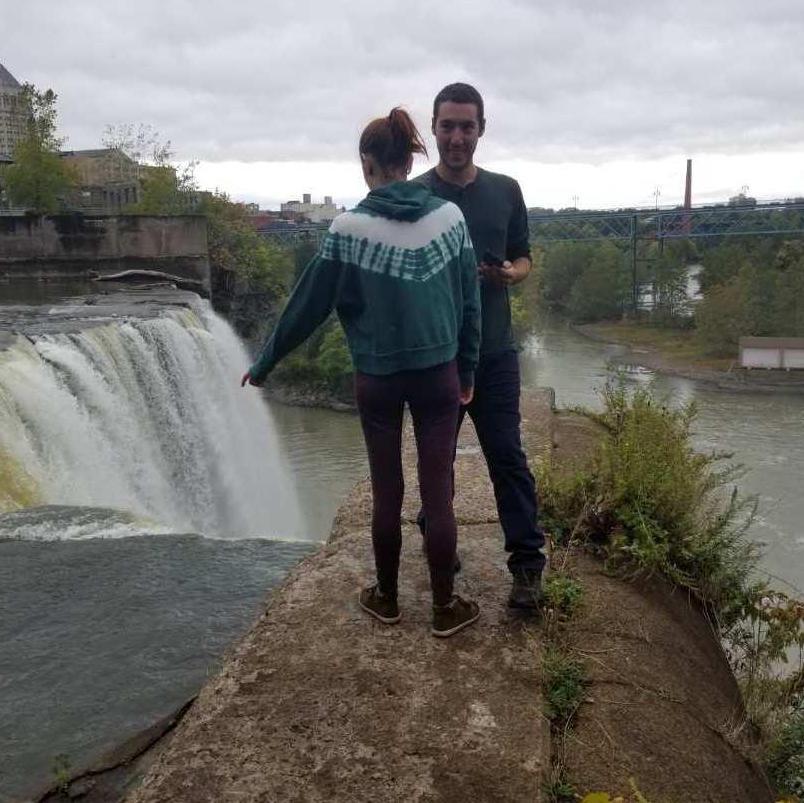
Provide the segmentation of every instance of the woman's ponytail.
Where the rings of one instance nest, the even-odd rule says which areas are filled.
[[[422,138],[411,117],[404,109],[395,106],[387,117],[375,119],[367,125],[361,136],[359,147],[361,155],[373,157],[382,169],[398,169],[406,166],[411,155],[416,153],[427,154],[426,148]]]

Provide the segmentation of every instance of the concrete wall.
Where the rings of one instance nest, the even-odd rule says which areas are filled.
[[[38,278],[77,277],[93,272],[106,275],[128,270],[148,270],[161,271],[182,278],[198,281],[208,290],[210,277],[207,243],[206,218],[197,215],[167,216],[122,215],[118,216],[89,216],[75,214],[43,217],[29,216],[0,216],[0,278]]]

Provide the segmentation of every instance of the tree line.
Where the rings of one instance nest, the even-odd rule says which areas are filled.
[[[638,242],[635,266],[631,245],[615,241],[557,242],[535,247],[535,276],[530,279],[539,289],[518,289],[519,302],[532,314],[537,306],[561,313],[576,323],[632,318],[655,326],[695,330],[703,351],[716,356],[735,356],[740,336],[804,337],[804,239],[776,236],[713,237],[703,241],[672,240],[662,248],[655,242]],[[697,278],[699,294],[690,293]]]

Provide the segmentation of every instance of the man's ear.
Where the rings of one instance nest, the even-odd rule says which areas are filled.
[[[480,120],[478,137],[482,137],[485,131],[486,122],[484,118]]]
[[[435,137],[436,133],[436,117],[432,117],[431,124],[431,132]]]

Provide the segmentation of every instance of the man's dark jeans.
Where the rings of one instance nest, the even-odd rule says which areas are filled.
[[[513,574],[523,570],[541,572],[546,564],[543,552],[544,535],[537,522],[538,508],[535,482],[521,444],[520,430],[521,418],[519,410],[520,390],[520,373],[517,353],[512,350],[482,356],[476,372],[474,398],[468,407],[462,408],[458,430],[467,411],[474,423],[493,486],[499,516],[505,539],[505,550],[510,553],[507,565]],[[420,527],[425,523],[420,513]]]

